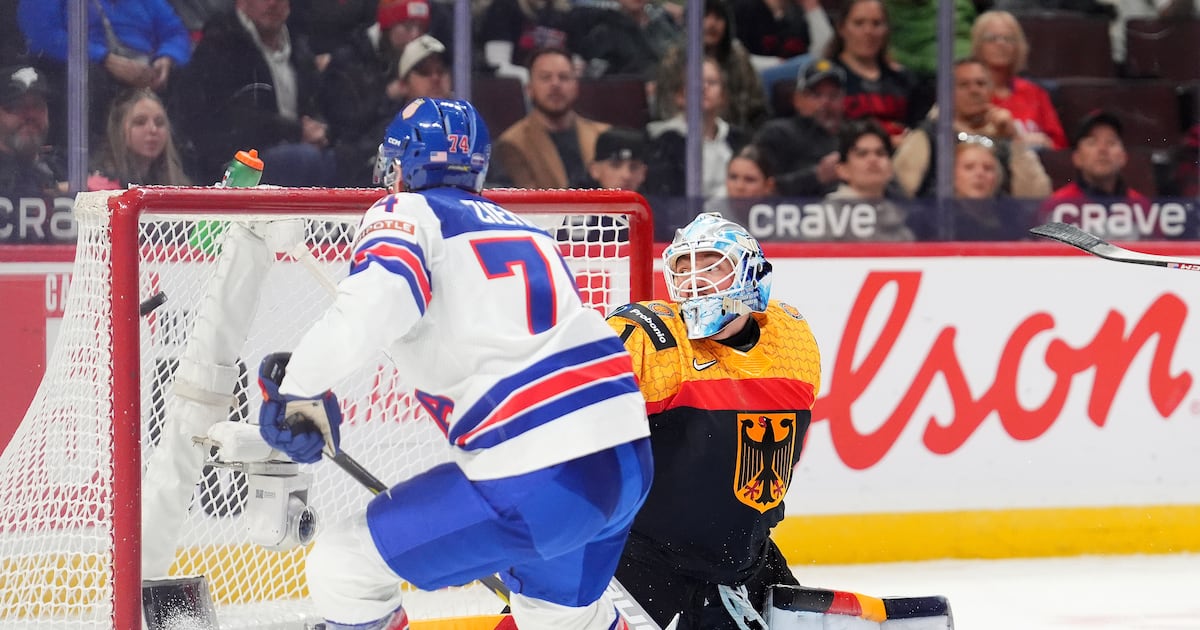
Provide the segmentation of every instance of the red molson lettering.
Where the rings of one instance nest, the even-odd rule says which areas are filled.
[[[1099,427],[1104,427],[1116,393],[1135,357],[1153,336],[1157,338],[1148,378],[1149,395],[1158,413],[1165,419],[1179,406],[1192,386],[1192,377],[1186,370],[1172,376],[1170,366],[1188,310],[1185,303],[1174,295],[1164,294],[1156,299],[1126,335],[1126,317],[1111,310],[1090,343],[1076,348],[1057,338],[1051,340],[1042,359],[1055,379],[1050,393],[1038,408],[1022,408],[1017,398],[1017,380],[1021,360],[1030,342],[1039,334],[1055,329],[1055,319],[1046,312],[1035,312],[1018,324],[1003,347],[992,386],[977,397],[971,392],[954,347],[956,327],[943,327],[899,403],[879,429],[862,434],[853,426],[851,405],[871,384],[894,347],[912,310],[921,280],[920,272],[869,273],[853,306],[828,381],[831,385],[815,406],[814,421],[829,421],[834,448],[843,462],[853,469],[867,469],[887,455],[937,376],[942,375],[955,409],[949,422],[930,417],[925,426],[922,443],[934,454],[954,453],[969,438],[991,412],[996,411],[1004,430],[1016,440],[1032,440],[1044,434],[1059,417],[1076,374],[1095,368],[1095,376],[1087,410],[1088,417]],[[853,365],[866,317],[882,289],[894,283],[898,294],[885,325],[858,367]]]

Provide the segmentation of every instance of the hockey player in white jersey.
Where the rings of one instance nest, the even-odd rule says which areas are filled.
[[[456,461],[434,467],[378,495],[350,522],[333,524],[317,538],[306,567],[311,596],[329,629],[392,630],[408,627],[398,584],[402,578],[423,589],[437,589],[498,573],[511,590],[513,619],[521,629],[611,629],[625,627],[603,592],[615,570],[632,521],[646,495],[652,475],[645,404],[633,376],[630,356],[599,313],[581,303],[573,277],[549,234],[480,196],[492,146],[484,123],[470,102],[421,98],[407,105],[389,126],[379,152],[375,176],[392,192],[368,209],[358,229],[348,278],[340,281],[334,304],[306,333],[292,352],[267,356],[259,372],[264,395],[259,431],[267,442],[299,462],[311,462],[337,448],[341,416],[332,386],[384,350],[454,449]]]

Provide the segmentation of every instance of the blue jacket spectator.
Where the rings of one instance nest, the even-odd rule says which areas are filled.
[[[151,61],[164,57],[171,59],[175,65],[185,65],[191,58],[191,41],[188,31],[167,0],[80,0],[88,3],[88,55],[93,62],[102,63],[109,54],[141,54]],[[18,9],[18,19],[31,54],[45,56],[61,61],[66,61],[68,46],[68,0],[21,0]],[[112,33],[125,50],[120,50],[109,38],[105,20],[111,25]]]
[[[101,143],[110,105],[125,88],[150,88],[165,95],[173,68],[185,65],[190,59],[192,46],[189,32],[167,0],[72,0],[85,3],[88,8],[88,57],[92,63],[89,73],[89,127],[94,145]],[[68,0],[19,0],[17,18],[27,43],[30,60],[45,76],[49,89],[48,108],[52,122],[50,143],[65,148],[66,114],[66,62],[68,51]]]
[[[199,181],[215,181],[238,149],[257,148],[265,164],[263,183],[282,185],[332,185],[337,166],[328,147],[330,140],[318,100],[319,80],[315,60],[304,38],[287,30],[286,21],[290,8],[287,2],[265,2],[261,0],[238,0],[234,11],[211,18],[177,91],[177,109],[171,115],[195,144]]]

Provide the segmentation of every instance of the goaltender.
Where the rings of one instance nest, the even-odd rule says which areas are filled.
[[[715,213],[705,213],[680,230],[662,256],[670,301],[643,302],[622,306],[607,319],[629,349],[650,418],[655,472],[650,494],[635,520],[615,577],[663,628],[678,614],[678,629],[766,628],[761,615],[769,585],[798,583],[769,532],[784,516],[783,500],[800,454],[820,384],[819,350],[807,322],[794,307],[769,299],[771,268],[758,243],[745,229]]]

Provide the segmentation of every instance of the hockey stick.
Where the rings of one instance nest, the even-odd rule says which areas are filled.
[[[1071,245],[1088,253],[1112,261],[1196,271],[1200,271],[1200,259],[1194,258],[1162,256],[1129,250],[1112,244],[1072,225],[1061,223],[1048,223],[1028,230],[1033,234]]]

